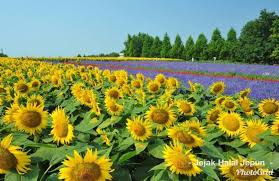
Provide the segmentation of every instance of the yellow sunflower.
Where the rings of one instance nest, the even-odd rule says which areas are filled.
[[[55,142],[63,144],[68,144],[72,141],[74,137],[73,131],[73,127],[70,123],[69,125],[69,117],[66,115],[64,110],[58,107],[51,115],[53,121],[52,122],[52,126],[51,135],[53,135],[53,138]]]
[[[11,169],[16,169],[19,174],[23,174],[28,172],[29,168],[28,168],[31,163],[30,156],[28,156],[25,152],[21,151],[22,148],[20,147],[11,145],[11,144],[13,137],[11,134],[2,139],[0,143],[0,174],[4,174],[8,171],[13,170]]]
[[[110,74],[112,75],[109,75],[109,80],[111,83],[115,83],[117,79],[117,78],[114,74]]]
[[[158,82],[154,81],[150,81],[147,85],[148,92],[153,93],[151,94],[155,94],[159,92],[160,90],[160,84]]]
[[[141,80],[135,79],[131,81],[131,85],[133,89],[134,88],[138,89],[142,88],[143,84]]]
[[[145,104],[146,102],[146,95],[144,91],[145,90],[139,89],[135,91],[136,98],[141,104]]]
[[[241,91],[240,92],[239,94],[240,98],[244,98],[249,96],[251,92],[251,89],[249,88],[247,88]]]
[[[132,121],[131,119],[127,119],[127,128],[129,131],[133,139],[139,141],[143,141],[147,140],[151,135],[152,137],[152,130],[151,123],[149,121],[145,121],[139,116],[132,118]]]
[[[228,97],[226,96],[221,96],[219,97],[214,101],[217,107],[218,106],[222,106],[223,101]]]
[[[44,98],[42,96],[38,95],[33,95],[27,99],[27,104],[35,104],[35,105],[44,107]]]
[[[11,107],[10,107],[5,111],[5,115],[4,117],[3,122],[7,124],[15,122],[14,113],[16,113],[19,109],[20,108],[18,104],[12,104]]]
[[[192,116],[195,112],[196,111],[195,106],[194,104],[185,100],[179,100],[175,102],[177,103],[176,104],[180,113],[187,116]]]
[[[18,81],[16,84],[15,82],[14,89],[16,92],[16,93],[20,94],[24,94],[24,95],[28,93],[30,89],[29,85],[28,85],[25,81],[22,80]]]
[[[106,98],[105,101],[105,106],[107,110],[110,115],[119,115],[117,116],[121,115],[122,111],[123,113],[123,106],[117,103],[114,99]]]
[[[243,142],[247,142],[251,148],[252,147],[255,146],[255,145],[261,141],[261,140],[258,136],[267,130],[268,130],[268,125],[263,122],[260,120],[250,120],[248,121],[247,121],[242,131],[241,132],[240,138]]]
[[[252,108],[251,109],[252,101],[247,97],[243,97],[245,98],[240,98],[239,100],[239,104],[242,110],[246,115],[250,116],[254,114],[254,112]]]
[[[237,107],[237,102],[232,99],[231,97],[227,97],[222,103],[222,108],[227,111],[235,111]]]
[[[15,120],[15,126],[20,130],[26,132],[30,134],[34,134],[39,133],[43,130],[42,129],[46,128],[47,124],[47,118],[48,114],[47,112],[43,110],[43,107],[34,105],[35,104],[27,104],[26,107],[20,107],[19,109],[13,116]]]
[[[145,118],[150,121],[156,124],[158,130],[162,130],[164,127],[168,127],[172,125],[175,120],[176,122],[176,116],[173,110],[166,104],[164,105],[151,106],[147,112],[146,113]]]
[[[35,90],[38,90],[40,88],[41,82],[37,79],[33,79],[30,83],[30,87]]]
[[[272,135],[279,135],[279,115],[277,118],[273,123],[271,127]]]
[[[136,76],[136,78],[142,81],[144,81],[144,75],[141,73],[137,73]]]
[[[194,92],[196,91],[196,86],[193,82],[189,80],[188,83],[191,91]]]
[[[214,82],[210,87],[210,92],[215,95],[218,95],[223,93],[225,89],[225,83],[221,81],[217,82]]]
[[[5,86],[0,85],[0,95],[5,94],[6,94],[7,91],[6,90],[4,87]]]
[[[227,161],[223,164],[221,164],[219,169],[221,173],[226,179],[228,181],[261,181],[270,180],[274,179],[268,174],[271,173],[268,169],[264,168],[264,165],[259,162],[256,161],[251,159],[246,159],[242,156],[238,156],[238,158],[233,158]],[[252,172],[257,174],[246,174]],[[249,163],[253,163],[254,164],[249,164]]]
[[[112,177],[110,173],[111,172],[112,172],[111,166],[112,168],[112,163],[110,159],[106,158],[103,156],[98,158],[98,154],[96,149],[94,152],[90,149],[87,149],[87,151],[84,157],[84,158],[76,151],[74,151],[74,155],[73,157],[67,156],[67,161],[66,159],[63,163],[63,167],[59,171],[59,179],[67,181],[80,181],[78,180],[99,181],[112,180]]]
[[[157,74],[155,78],[155,81],[159,83],[160,85],[164,85],[166,83],[166,79],[164,75],[160,73],[161,74]]]
[[[169,146],[170,145],[165,145],[163,152],[163,155],[166,166],[170,169],[172,173],[190,176],[196,176],[196,175],[201,173],[202,172],[201,168],[197,165],[198,160],[196,156],[190,152],[191,150],[186,151],[182,144],[177,143],[179,142],[174,142],[174,143]]]
[[[186,128],[196,135],[203,137],[206,137],[206,131],[204,127],[202,126],[200,121],[196,120],[190,120],[188,121],[184,121],[182,124],[182,126]]]
[[[169,77],[167,80],[167,88],[170,89],[177,89],[179,86],[179,82],[176,78],[172,77]]]
[[[217,124],[218,120],[219,117],[222,111],[219,107],[218,107],[211,109],[207,112],[206,119],[209,124]]]
[[[239,135],[242,129],[244,124],[242,119],[240,115],[237,113],[230,113],[225,112],[221,113],[218,119],[218,122],[219,128],[229,136],[234,136]]]
[[[259,110],[262,116],[265,117],[271,115],[278,115],[279,113],[279,101],[277,101],[274,99],[265,99],[263,100],[262,100],[258,106],[259,108]]]
[[[191,133],[191,130],[188,129],[184,126],[180,124],[178,125],[177,125],[167,129],[168,133],[168,135],[173,141],[177,141],[185,145],[190,148],[199,147],[201,147],[204,143],[203,139],[199,137],[194,134]]]
[[[105,92],[105,97],[107,98],[108,97],[114,99],[118,99],[122,97],[123,97],[121,90],[116,87],[114,87],[107,89]]]

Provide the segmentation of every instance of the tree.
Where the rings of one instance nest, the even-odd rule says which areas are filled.
[[[157,36],[156,36],[151,47],[150,53],[151,57],[160,57],[161,47],[162,47],[162,43],[159,37]]]
[[[207,59],[206,50],[207,52],[207,39],[203,33],[201,34],[200,34],[195,44],[194,49],[194,57],[201,60],[201,59],[205,59],[203,60]]]
[[[189,60],[193,57],[194,51],[194,47],[195,45],[192,37],[190,35],[186,42],[183,53],[183,57],[185,60]]]
[[[132,56],[130,55],[129,54],[129,47],[131,44],[130,43],[132,38],[130,34],[129,33],[127,39],[124,43],[124,48],[123,52],[125,56]]]
[[[270,37],[270,41],[272,46],[272,52],[271,57],[273,62],[271,63],[279,64],[279,18],[277,18],[273,23],[271,30],[272,33]]]
[[[236,32],[232,27],[227,34],[227,38],[223,45],[222,49],[221,50],[220,55],[221,59],[228,60],[233,60],[231,61],[235,60],[236,55],[235,54],[236,50],[237,52],[237,48],[238,42]]]
[[[209,59],[213,59],[215,56],[217,59],[221,59],[220,54],[222,48],[224,44],[224,39],[222,38],[220,30],[217,28],[213,31],[212,35],[211,40],[208,46],[207,52],[208,56]]]
[[[262,10],[259,17],[256,20],[250,21],[242,28],[239,40],[239,47],[237,53],[237,57],[239,61],[241,61],[249,63],[272,63],[270,60],[271,55],[273,49],[271,41],[270,43],[271,29],[274,20],[278,19],[278,16],[273,12],[267,12],[266,10]]]
[[[164,38],[162,44],[161,52],[160,53],[162,58],[169,58],[170,56],[170,51],[172,47],[170,41],[170,39],[167,33],[165,33]]]
[[[152,37],[148,35],[146,35],[144,39],[143,46],[142,45],[142,50],[141,57],[150,57],[151,55],[151,47],[153,43],[153,37]]]
[[[171,58],[179,58],[179,59],[183,58],[183,54],[184,46],[183,47],[182,41],[179,35],[177,33],[174,44],[170,52],[170,53]]]

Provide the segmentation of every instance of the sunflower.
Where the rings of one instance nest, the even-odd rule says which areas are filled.
[[[192,133],[190,129],[186,128],[184,125],[180,124],[178,125],[177,125],[168,129],[168,135],[173,141],[177,141],[185,145],[190,148],[199,147],[201,147],[204,143],[203,139],[199,137]]]
[[[107,98],[118,99],[122,97],[123,97],[122,93],[117,87],[113,87],[108,89],[105,91],[105,97]]]
[[[251,89],[249,88],[247,88],[241,91],[240,91],[239,95],[241,99],[242,97],[242,99],[249,96],[251,92]]]
[[[202,137],[206,137],[206,131],[204,127],[202,126],[200,121],[196,120],[188,120],[190,121],[186,121],[182,123],[182,126],[188,129],[193,133],[197,135]]]
[[[0,142],[0,174],[4,174],[12,169],[16,169],[19,174],[22,174],[27,173],[28,170],[31,170],[27,167],[31,164],[30,156],[28,156],[25,152],[21,151],[21,147],[11,145],[11,144],[13,137],[11,134],[7,136]]]
[[[218,106],[222,106],[223,101],[228,97],[226,96],[221,96],[219,97],[214,101],[217,107]]]
[[[221,164],[219,169],[221,173],[226,179],[228,181],[261,181],[270,180],[274,179],[267,173],[271,172],[268,169],[264,168],[262,164],[258,162],[251,159],[246,159],[242,156],[238,156],[238,158],[233,158],[227,161],[223,164]],[[254,173],[254,172],[259,174],[246,174],[251,172]],[[254,163],[252,164],[246,164],[248,163]],[[260,171],[262,172],[257,172]]]
[[[138,89],[142,88],[143,84],[141,80],[135,79],[131,81],[131,86],[134,88]]]
[[[237,102],[232,99],[231,97],[227,97],[222,103],[222,108],[227,111],[235,111],[237,107]]]
[[[28,93],[30,89],[29,86],[25,81],[22,80],[18,81],[18,82],[14,84],[14,88],[17,93],[20,94],[24,94],[24,95]]]
[[[41,82],[39,80],[35,79],[33,79],[30,83],[30,87],[35,90],[38,90],[40,88]]]
[[[35,105],[44,107],[44,100],[42,96],[38,95],[33,95],[27,99],[27,104],[35,104]]]
[[[151,81],[147,84],[147,88],[150,93],[154,94],[159,92],[160,90],[160,84],[158,82],[154,81]]]
[[[76,151],[74,151],[74,155],[73,157],[67,156],[67,161],[66,159],[63,163],[63,167],[59,171],[59,179],[67,181],[91,180],[98,181],[112,180],[112,177],[110,173],[111,172],[112,172],[111,166],[112,168],[112,163],[110,159],[106,158],[103,156],[98,158],[98,153],[96,149],[94,152],[90,149],[87,149],[87,151],[84,157],[84,158]]]
[[[242,129],[244,124],[242,120],[242,119],[238,113],[230,113],[225,112],[221,113],[218,119],[218,122],[219,128],[229,136],[234,136],[239,135]]]
[[[5,94],[6,94],[6,90],[3,85],[0,85],[0,95]]]
[[[271,128],[272,135],[279,135],[279,115],[275,121],[274,120],[272,125]]]
[[[79,82],[75,83],[74,84],[71,88],[71,92],[73,96],[77,98],[77,96],[78,98],[84,88],[85,87],[83,83]]]
[[[193,82],[189,80],[188,83],[191,91],[194,92],[196,91],[196,87],[194,83]]]
[[[188,116],[192,116],[195,112],[196,111],[195,106],[193,103],[183,100],[180,100],[176,101],[176,104],[178,108],[178,110],[180,113],[181,114]]]
[[[247,97],[243,97],[245,98],[240,98],[239,100],[239,104],[242,110],[246,115],[250,116],[254,114],[254,112],[252,108],[251,109],[252,101]]]
[[[218,121],[218,119],[222,111],[219,107],[218,107],[211,109],[207,112],[206,119],[209,124],[216,124]]]
[[[26,107],[20,107],[19,109],[13,116],[15,120],[15,125],[17,128],[18,129],[26,132],[30,134],[34,134],[39,133],[43,130],[42,129],[46,128],[47,124],[47,112],[43,111],[43,107],[32,104],[27,104]]]
[[[129,131],[133,139],[139,141],[143,141],[147,140],[151,135],[152,137],[152,130],[151,123],[149,121],[145,121],[139,116],[132,118],[132,121],[131,119],[127,119],[127,128]]]
[[[166,83],[166,79],[164,75],[160,73],[161,74],[157,74],[155,78],[155,81],[159,83],[160,85],[164,85]]]
[[[117,79],[117,77],[113,74],[109,75],[109,78],[108,78],[111,83],[115,83]]]
[[[267,125],[263,122],[260,120],[250,120],[248,121],[247,121],[241,133],[240,138],[243,142],[247,142],[249,145],[251,147],[255,146],[255,145],[261,141],[261,140],[258,136],[267,130],[268,130],[268,125]]]
[[[146,102],[146,95],[144,91],[145,90],[139,89],[135,91],[136,98],[141,104],[145,104]]]
[[[167,80],[167,88],[170,89],[177,89],[179,86],[179,82],[176,78],[172,77],[169,77]]]
[[[186,151],[182,144],[181,144],[177,142],[172,143],[174,144],[164,146],[163,155],[166,166],[170,169],[172,173],[190,176],[196,176],[196,175],[201,173],[202,172],[201,168],[197,165],[198,160],[196,156],[190,152],[191,150]]]
[[[141,73],[137,73],[136,76],[136,78],[142,81],[144,81],[144,75]]]
[[[218,95],[223,93],[225,89],[225,83],[221,81],[217,82],[214,82],[210,87],[210,92],[215,95]]]
[[[69,117],[66,115],[64,110],[58,107],[51,115],[52,121],[52,126],[51,135],[53,135],[53,139],[59,144],[59,143],[64,144],[68,144],[72,141],[74,137],[73,131],[73,127],[70,123],[69,125]]]
[[[13,99],[13,103],[16,104],[20,105],[26,102],[26,95],[22,94],[16,94],[14,98]]]
[[[261,101],[259,105],[259,110],[262,116],[265,117],[271,115],[278,115],[279,113],[279,101],[277,101],[274,99],[265,99]]]
[[[123,111],[123,106],[117,103],[114,99],[106,98],[105,101],[105,106],[107,110],[110,115],[120,115]]]
[[[173,110],[166,104],[164,105],[151,106],[147,112],[146,113],[145,118],[150,121],[156,124],[158,129],[161,130],[165,127],[167,127],[171,126],[176,119],[176,116]]]
[[[3,122],[7,124],[12,123],[15,121],[14,114],[15,113],[19,110],[20,106],[19,108],[18,104],[12,104],[11,107],[10,107],[5,111],[5,115],[3,119]]]

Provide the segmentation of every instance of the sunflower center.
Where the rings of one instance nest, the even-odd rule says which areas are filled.
[[[136,88],[140,88],[141,86],[139,81],[135,81],[134,83],[133,81],[133,86]]]
[[[220,112],[220,111],[217,110],[217,111],[212,112],[210,116],[210,120],[214,122],[216,122],[219,116]]]
[[[116,90],[112,90],[109,92],[109,96],[115,99],[117,99],[119,96],[119,92]]]
[[[57,137],[63,138],[67,137],[68,133],[68,126],[65,122],[64,124],[59,124],[55,125],[55,129],[54,127],[56,134],[59,136]]]
[[[140,124],[136,124],[134,127],[133,131],[134,131],[137,136],[143,136],[146,132],[145,127],[144,126]]]
[[[217,93],[221,91],[222,89],[222,85],[218,84],[214,86],[213,91]]]
[[[183,112],[186,113],[191,113],[192,109],[190,105],[186,103],[181,103],[180,107]]]
[[[264,131],[263,130],[256,128],[248,128],[246,132],[247,137],[254,142],[257,143],[261,141],[261,139],[256,136],[260,134]]]
[[[22,124],[23,124],[28,127],[32,128],[36,127],[41,124],[41,117],[40,113],[33,111],[28,111],[22,114]]]
[[[111,82],[115,82],[116,80],[116,76],[112,75],[111,77],[110,75],[110,80]]]
[[[178,154],[175,160],[174,161],[174,165],[177,169],[185,171],[191,170],[193,167],[193,166],[192,162],[187,154],[186,156],[182,154],[180,155],[178,157]]]
[[[26,84],[20,83],[18,86],[18,88],[19,92],[24,93],[26,93],[28,90],[28,86]]]
[[[5,93],[6,93],[6,90],[4,88],[0,88],[0,94]]]
[[[16,168],[17,163],[17,159],[16,158],[11,152],[6,149],[5,149],[0,146],[0,169],[7,170],[9,170],[13,168]]]
[[[230,109],[234,108],[234,103],[230,101],[226,101],[228,102],[225,102],[225,106]]]
[[[174,79],[170,79],[172,80],[170,81],[172,86],[175,87],[177,85],[175,80]]]
[[[151,116],[153,121],[156,123],[160,124],[164,124],[169,120],[169,116],[168,112],[162,109],[157,109],[155,110],[154,110]]]
[[[224,127],[230,131],[236,131],[240,128],[240,124],[239,120],[238,120],[233,116],[227,116],[223,119],[222,123],[223,122]]]
[[[244,103],[242,104],[241,105],[241,106],[244,112],[250,112],[251,110],[250,106],[248,105],[250,104]]]
[[[179,131],[179,133],[178,131],[176,135],[178,140],[178,141],[185,144],[191,144],[195,142],[195,140],[190,134],[186,133],[182,132],[184,131]]]
[[[158,91],[159,87],[157,84],[152,84],[150,85],[150,89],[153,93],[154,92]]]
[[[82,163],[77,165],[75,171],[74,169],[73,173],[75,180],[80,181],[95,181],[99,179],[101,175],[101,170],[100,166],[95,163]]]
[[[162,83],[161,84],[165,82],[165,79],[162,77],[158,77],[157,81],[158,79],[158,82]]]
[[[278,105],[272,102],[268,102],[264,104],[263,107],[264,111],[268,114],[273,114],[277,112],[279,108],[278,109]]]
[[[112,112],[117,112],[119,109],[117,105],[115,104],[111,104],[109,107]]]
[[[36,81],[32,83],[32,87],[36,88],[37,87],[39,86],[39,83]]]

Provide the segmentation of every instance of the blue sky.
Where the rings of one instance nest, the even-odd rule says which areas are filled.
[[[178,32],[185,42],[186,38],[191,35],[196,39],[199,33],[203,32],[209,38],[214,28],[218,27],[224,36],[231,27],[235,28],[239,34],[242,26],[248,21],[256,18],[259,14],[260,10],[266,8],[267,10],[274,11],[279,14],[279,0],[79,0],[49,0],[45,1],[31,0],[10,0],[0,2],[0,48],[4,48],[4,52],[12,56],[72,56],[78,53],[85,54],[118,51],[123,50],[123,43],[126,38],[128,33],[132,34],[140,32],[144,32],[162,37],[165,32],[168,32],[172,40]]]

